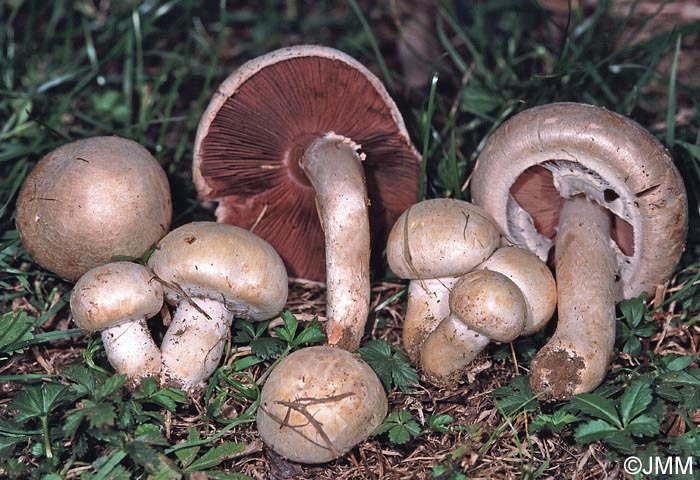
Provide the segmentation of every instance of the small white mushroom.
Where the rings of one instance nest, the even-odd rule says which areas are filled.
[[[291,354],[276,366],[263,386],[257,417],[257,428],[264,442],[278,454],[294,462],[313,464],[331,461],[343,455],[359,443],[365,440],[386,416],[388,407],[386,394],[380,381],[372,369],[355,355],[344,350],[325,346],[303,348]]]
[[[421,366],[427,377],[434,383],[449,383],[460,377],[463,369],[487,346],[490,341],[507,342],[514,340],[523,332],[527,320],[528,306],[522,292],[514,282],[504,275],[491,270],[476,270],[461,277],[450,293],[450,313],[426,339],[421,349]]]
[[[162,343],[162,379],[164,383],[177,385],[187,390],[197,387],[212,374],[219,364],[234,315],[249,320],[265,320],[281,312],[287,297],[287,275],[280,257],[268,243],[246,230],[234,226],[210,222],[193,222],[173,230],[160,241],[148,263],[155,274],[166,285],[165,294],[168,301],[178,305]]]
[[[163,289],[146,267],[134,263],[124,262],[115,262],[93,268],[83,275],[76,284],[70,299],[70,307],[74,322],[81,329],[91,332],[100,331],[107,356],[109,361],[118,373],[126,375],[133,383],[138,383],[141,377],[150,376],[158,376],[161,366],[161,354],[146,325],[146,320],[156,315],[163,305]]]

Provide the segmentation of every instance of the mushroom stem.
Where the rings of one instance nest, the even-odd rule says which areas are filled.
[[[610,244],[610,219],[608,211],[583,197],[579,196],[566,200],[560,214],[556,247],[556,275],[558,291],[558,323],[554,335],[533,360],[531,368],[531,384],[536,393],[549,389],[547,396],[556,399],[566,399],[576,394],[591,391],[604,380],[613,351],[615,334],[614,259]]]
[[[161,379],[166,384],[176,384],[188,391],[198,386],[215,371],[220,361],[232,321],[233,315],[221,301],[204,298],[193,298],[179,302],[171,323],[161,343],[162,359],[162,368]]]
[[[151,336],[145,320],[141,319],[121,323],[103,330],[101,336],[108,360],[118,373],[125,375],[136,382],[142,377],[159,375],[161,365],[161,353]]]
[[[403,343],[410,358],[415,364],[419,362],[421,348],[425,340],[450,313],[449,300],[449,292],[460,277],[443,277],[443,278],[411,280],[408,288],[407,303],[403,326]]]
[[[451,383],[456,377],[460,377],[465,367],[475,359],[478,355],[491,342],[488,337],[470,329],[457,315],[451,314],[444,319],[425,341],[421,349],[421,366],[426,376],[432,383]]]
[[[358,146],[349,139],[329,132],[315,141],[307,148],[299,163],[316,193],[317,205],[325,238],[328,330],[328,343],[353,352],[359,347],[368,313],[370,289],[369,276],[370,244],[368,202],[361,156],[357,152]]]

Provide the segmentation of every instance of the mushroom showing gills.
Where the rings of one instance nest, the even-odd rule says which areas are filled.
[[[410,279],[407,308],[403,326],[403,342],[413,363],[418,363],[422,344],[444,318],[450,314],[449,301],[449,292],[460,276],[472,270],[492,254],[499,244],[500,236],[493,220],[483,209],[467,202],[450,199],[433,199],[418,203],[406,210],[392,228],[387,245],[387,258],[392,271],[401,278]]]
[[[149,152],[136,142],[118,137],[94,137],[66,144],[43,157],[25,180],[17,201],[16,224],[23,246],[37,263],[63,278],[74,281],[90,269],[110,262],[113,256],[140,257],[169,230],[172,210],[169,186],[165,172]]]
[[[547,391],[547,397],[562,399],[593,390],[604,379],[613,352],[616,302],[650,291],[669,278],[682,252],[687,228],[687,200],[682,180],[668,153],[659,142],[638,124],[622,116],[594,106],[571,103],[559,103],[529,109],[510,119],[491,136],[479,158],[472,182],[473,201],[490,213],[509,240],[538,254],[545,261],[553,244],[558,294],[558,324],[554,336],[537,355],[531,366],[531,384],[536,392]]]
[[[420,157],[411,143],[399,111],[379,80],[356,60],[334,49],[317,46],[297,46],[274,51],[244,64],[223,82],[212,99],[200,122],[194,148],[193,175],[199,194],[206,199],[218,200],[217,220],[249,229],[271,243],[283,258],[292,276],[326,281],[329,325],[327,331],[330,344],[354,351],[359,345],[369,308],[370,229],[376,242],[382,245],[388,228],[405,209],[416,201]]]
[[[148,263],[153,272],[166,285],[165,294],[168,301],[178,305],[161,345],[162,357],[162,378],[164,383],[177,385],[189,391],[198,386],[212,374],[219,364],[234,315],[251,320],[263,320],[273,317],[281,311],[287,299],[287,276],[282,260],[269,244],[250,232],[239,227],[211,222],[193,222],[173,230],[159,242]]]
[[[327,462],[342,456],[359,443],[365,440],[383,420],[387,413],[387,398],[380,380],[369,366],[350,352],[325,346],[300,349],[281,361],[271,373],[262,389],[260,407],[257,414],[257,428],[264,442],[278,454],[294,462],[313,464]]]
[[[158,376],[161,366],[161,353],[152,338],[146,324],[146,320],[156,315],[162,307],[164,295],[162,285],[155,281],[150,271],[144,266],[127,262],[115,262],[95,267],[83,275],[76,284],[70,297],[70,307],[74,322],[80,329],[92,332],[100,331],[107,356],[109,361],[118,373],[126,375],[135,385],[142,376]]]

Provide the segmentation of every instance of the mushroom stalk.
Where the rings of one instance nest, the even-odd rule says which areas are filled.
[[[191,389],[199,385],[215,371],[220,361],[232,321],[233,315],[221,301],[204,298],[193,298],[179,302],[171,323],[161,343],[162,359],[162,379],[167,384],[176,384],[187,390]]]
[[[327,299],[329,324],[327,331],[329,344],[351,351],[358,349],[363,334],[369,308],[370,283],[369,278],[370,244],[368,202],[361,156],[356,151],[360,147],[344,136],[329,133],[315,141],[308,147],[299,163],[316,193],[317,205],[325,238]]]
[[[490,342],[490,338],[471,329],[455,314],[451,314],[444,319],[425,341],[421,349],[421,367],[431,382],[442,383],[450,383],[455,376],[459,377],[466,366],[478,356]]]
[[[556,245],[556,275],[558,290],[558,323],[554,335],[532,362],[531,383],[535,391],[543,391],[549,388],[548,397],[563,399],[579,393],[592,391],[604,378],[613,353],[615,333],[614,261],[610,243],[610,220],[608,211],[583,197],[572,197],[564,202],[560,215]]]
[[[108,360],[118,373],[125,375],[131,379],[139,379],[146,376],[157,376],[161,367],[161,353],[150,335],[145,319],[124,322],[101,331],[101,336]]]

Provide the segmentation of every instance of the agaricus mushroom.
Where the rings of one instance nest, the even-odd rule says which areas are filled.
[[[93,267],[107,263],[116,255],[140,257],[169,230],[172,210],[169,186],[164,170],[148,151],[136,142],[118,137],[94,137],[66,144],[43,157],[30,173],[24,183],[17,200],[16,224],[23,246],[37,263],[63,278],[74,281]]]
[[[491,341],[510,342],[521,336],[530,335],[542,329],[552,317],[556,307],[556,283],[547,265],[534,254],[522,248],[507,246],[498,249],[473,271],[462,276],[450,291],[450,310],[435,330],[426,339],[421,349],[421,367],[431,381],[438,384],[453,383],[461,378],[463,370]],[[524,302],[525,313],[521,313],[520,296]]]
[[[388,262],[393,272],[401,278],[410,279],[407,308],[403,326],[403,343],[411,359],[418,364],[421,346],[426,338],[450,312],[448,299],[450,290],[461,275],[470,271],[491,255],[499,245],[500,235],[493,221],[487,213],[479,207],[464,201],[443,198],[423,201],[408,208],[399,218],[391,230],[386,249]]]
[[[434,383],[451,383],[461,376],[462,371],[491,341],[510,342],[519,336],[526,326],[528,306],[522,292],[515,283],[503,274],[489,270],[478,270],[462,275],[449,294],[450,313],[425,340],[421,348],[421,367],[429,380]]]
[[[571,103],[560,103],[531,108],[510,119],[491,136],[478,159],[472,183],[473,200],[491,214],[509,240],[536,253],[543,260],[547,259],[554,244],[558,298],[558,327],[552,339],[538,354],[531,366],[531,383],[536,392],[547,391],[547,397],[562,399],[594,389],[604,378],[613,352],[616,302],[650,291],[669,278],[682,252],[687,228],[687,200],[682,180],[668,153],[659,142],[638,124],[620,115],[594,106]]]
[[[380,381],[372,369],[355,355],[344,350],[325,346],[317,346],[298,350],[281,361],[273,370],[264,385],[261,394],[261,402],[257,415],[257,429],[264,442],[278,454],[294,462],[313,464],[328,462],[342,456],[356,445],[365,440],[386,416],[388,407],[386,394]]]
[[[143,377],[159,375],[161,364],[161,354],[148,329],[146,320],[154,316],[160,311],[163,304],[164,295],[162,285],[154,280],[152,273],[142,265],[126,262],[116,262],[99,266],[90,270],[79,279],[71,293],[70,306],[73,320],[80,329],[91,332],[100,331],[105,350],[109,361],[118,373],[126,375],[134,385]]]
[[[232,321],[235,316],[251,320],[265,320],[281,312],[287,297],[287,275],[281,258],[269,244],[252,233],[239,227],[211,222],[192,222],[169,232],[158,244],[148,263],[155,275],[164,283],[166,300],[178,306],[161,344],[162,358],[162,378],[164,383],[177,385],[187,390],[194,389],[210,376],[219,364]]]
[[[382,242],[390,225],[417,197],[420,156],[412,145],[399,112],[378,78],[350,56],[333,49],[317,46],[297,46],[277,50],[245,63],[223,82],[212,99],[200,122],[194,148],[193,175],[198,192],[205,199],[218,200],[217,220],[249,229],[270,242],[283,258],[292,276],[326,281],[328,296],[328,342],[353,351],[359,346],[369,307],[370,230],[376,242]],[[322,216],[319,224],[317,208]]]

